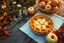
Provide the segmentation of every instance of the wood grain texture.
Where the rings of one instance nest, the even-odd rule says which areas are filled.
[[[0,43],[38,43],[36,42],[32,39],[26,35],[26,34],[19,30],[19,28],[25,24],[27,22],[21,21],[19,23],[17,22],[13,22],[10,28],[11,31],[12,29],[11,35],[5,39],[0,39]],[[27,21],[32,17],[27,17],[27,19],[26,17]]]

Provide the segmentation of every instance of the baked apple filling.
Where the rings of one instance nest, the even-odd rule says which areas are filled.
[[[42,33],[47,33],[51,32],[52,28],[53,30],[54,24],[51,18],[49,18],[49,17],[42,14],[38,14],[40,15],[37,15],[31,18],[30,22],[30,26],[32,29],[33,30],[38,33],[44,34]]]

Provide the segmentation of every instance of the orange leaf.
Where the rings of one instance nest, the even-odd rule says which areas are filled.
[[[5,1],[3,1],[4,5],[7,5]]]
[[[3,16],[7,16],[8,15],[7,12],[4,12]]]

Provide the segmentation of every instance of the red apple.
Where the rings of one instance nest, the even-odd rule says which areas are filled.
[[[33,7],[29,7],[28,9],[28,13],[29,15],[33,15],[35,13],[35,9]]]
[[[42,0],[47,3],[48,2],[52,0],[50,0]]]
[[[43,8],[46,6],[46,3],[43,1],[39,3],[39,6]]]
[[[46,4],[51,4],[51,1],[50,1]]]
[[[54,12],[58,11],[59,8],[56,6],[54,7],[52,7],[52,10],[53,12],[56,11]]]
[[[52,6],[56,6],[60,4],[59,1],[60,0],[52,0],[51,4]]]

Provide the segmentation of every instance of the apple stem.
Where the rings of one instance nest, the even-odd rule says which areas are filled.
[[[52,34],[51,38],[54,39],[54,36]]]

